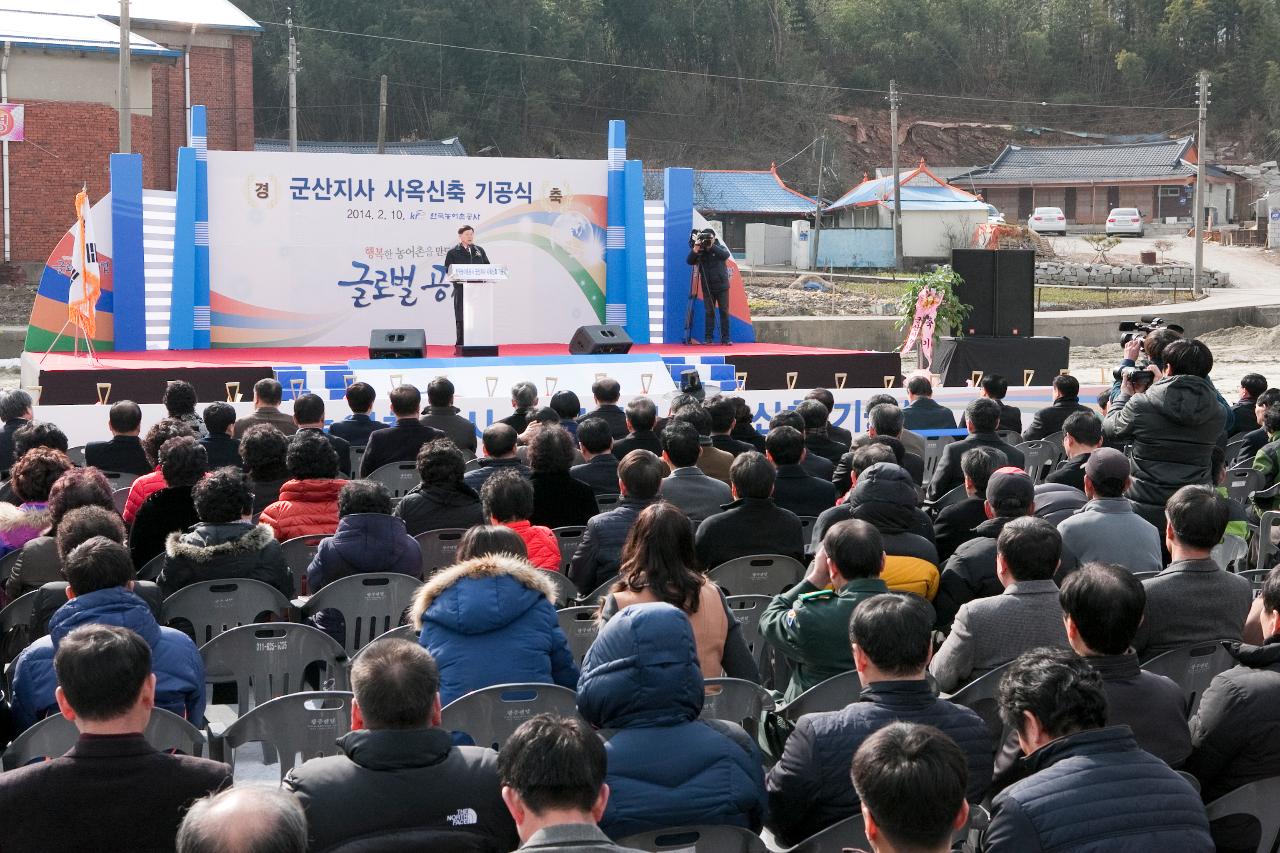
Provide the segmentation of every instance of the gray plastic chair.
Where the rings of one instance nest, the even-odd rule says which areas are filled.
[[[790,675],[790,666],[785,656],[764,641],[759,628],[761,617],[773,599],[768,595],[738,595],[725,597],[727,604],[740,625],[743,637],[747,644],[757,665],[764,686],[779,690],[784,689]]]
[[[568,642],[568,645],[576,663],[580,666],[587,652],[598,634],[600,625],[596,617],[597,606],[577,606],[564,608],[557,611],[559,624]]]
[[[344,577],[325,586],[310,597],[302,609],[303,615],[309,617],[324,609],[332,609],[341,612],[345,624],[344,646],[348,654],[353,654],[366,644],[399,624],[421,585],[419,580],[409,575],[388,572],[360,574]]]
[[[1223,571],[1232,571],[1235,563],[1242,560],[1247,561],[1241,565],[1247,565],[1248,543],[1244,538],[1229,534],[1224,536],[1222,541],[1211,550],[1211,557]]]
[[[590,593],[578,597],[577,601],[585,605],[594,606],[608,595],[611,588],[618,580],[619,575],[614,575],[603,582],[595,589]]]
[[[1243,434],[1239,437],[1228,441],[1225,447],[1224,459],[1228,465],[1232,465],[1245,443],[1245,437]]]
[[[396,627],[377,637],[365,645],[351,657],[352,667],[363,653],[372,646],[384,640],[402,640],[417,643],[419,634],[410,623]]]
[[[598,514],[610,511],[618,505],[621,500],[621,495],[617,494],[605,494],[596,496],[598,508]]]
[[[854,669],[829,678],[805,691],[781,709],[780,714],[794,722],[807,713],[834,711],[841,709],[859,699],[862,687],[858,674]]]
[[[954,487],[937,499],[929,508],[935,514],[948,507],[960,503],[968,497],[964,484],[963,483]]]
[[[139,475],[127,473],[111,471],[102,471],[102,473],[107,480],[113,492],[123,489],[128,490]]]
[[[191,625],[197,646],[204,645],[225,631],[262,621],[259,617],[265,614],[287,614],[292,605],[283,593],[267,584],[252,579],[203,580],[179,590],[163,600],[160,623],[171,626],[180,619]]]
[[[330,535],[324,534],[311,534],[288,539],[281,543],[282,554],[302,594],[308,594],[307,581],[307,571],[320,543]]]
[[[420,533],[414,537],[419,544],[422,558],[423,577],[426,578],[437,570],[453,565],[456,561],[456,554],[462,538],[467,530],[458,528],[444,528]]]
[[[855,812],[853,815],[822,830],[789,849],[788,853],[840,853],[847,849],[871,851],[872,847],[866,837],[864,821],[860,812]]]
[[[815,550],[812,541],[813,530],[817,520],[817,516],[798,516],[801,523],[802,540],[805,545],[805,552],[806,556],[810,556]]]
[[[350,469],[353,473],[353,477],[358,475],[367,446],[363,445],[358,446],[352,445],[349,450]]]
[[[709,825],[696,825],[657,830],[628,837],[618,842],[621,847],[661,853],[766,853],[767,848],[760,836],[742,827]]]
[[[545,572],[546,577],[556,588],[556,596],[555,607],[560,608],[572,606],[578,597],[578,590],[571,580],[563,573],[551,572]]]
[[[342,690],[347,688],[347,654],[338,643],[322,631],[309,625],[282,622],[266,624],[249,624],[223,632],[200,648],[208,683],[235,682],[237,691],[237,714],[242,717],[252,707],[281,696],[304,691],[303,678],[308,666],[324,665],[323,683],[318,686],[326,690]]]
[[[794,558],[775,554],[766,554],[740,557],[721,564],[707,573],[708,577],[719,585],[729,595],[739,595],[754,594],[772,596],[793,588],[805,575],[805,567]]]
[[[1254,538],[1257,543],[1257,561],[1254,566],[1255,570],[1264,570],[1270,568],[1270,562],[1277,549],[1277,545],[1273,543],[1273,528],[1280,526],[1280,511],[1265,511],[1259,519],[1258,532]],[[1255,589],[1261,588],[1255,585]]]
[[[585,532],[586,528],[582,526],[564,526],[553,529],[556,536],[561,556],[560,572],[566,573],[576,550]]]
[[[165,551],[150,559],[136,572],[136,580],[155,581],[159,577],[164,567],[166,556]]]
[[[1008,734],[999,713],[997,698],[999,683],[1012,661],[980,676],[958,690],[947,698],[954,703],[968,708],[978,714],[986,724],[997,750]]]
[[[492,686],[471,692],[449,703],[442,711],[442,726],[447,730],[469,734],[475,744],[498,750],[521,723],[538,714],[549,713],[567,717],[576,716],[576,695],[573,690],[553,684],[510,683]]]
[[[1188,719],[1195,714],[1205,689],[1209,686],[1214,676],[1236,665],[1236,661],[1223,645],[1229,640],[1215,640],[1189,645],[1162,653],[1141,664],[1143,670],[1170,678],[1181,687],[1187,700]]]
[[[60,714],[54,714],[38,722],[19,735],[4,752],[2,758],[4,770],[10,770],[27,764],[38,759],[47,759],[61,756],[75,746],[80,734],[74,724]],[[144,735],[151,746],[162,751],[175,750],[191,756],[199,757],[203,755],[205,739],[202,733],[186,720],[164,709],[154,708]]]
[[[1227,496],[1237,500],[1245,506],[1249,506],[1249,494],[1264,487],[1265,481],[1263,474],[1250,467],[1232,468],[1226,472],[1226,480],[1224,484],[1227,490]]]
[[[71,461],[78,467],[86,467],[85,450],[85,445],[79,446],[69,447],[66,454]]]
[[[1015,449],[1022,451],[1024,455],[1024,463],[1023,468],[1036,484],[1043,482],[1050,467],[1056,459],[1060,449],[1045,440],[1031,440],[1015,445]]]
[[[33,590],[13,600],[0,611],[0,649],[4,650],[3,659],[0,663],[6,665],[18,656],[32,640],[31,631],[34,618],[34,608],[38,590]]]
[[[279,773],[281,780],[301,760],[337,754],[340,750],[335,740],[350,730],[353,693],[332,690],[296,693],[276,698],[256,707],[238,719],[227,728],[221,740],[230,750],[225,757],[234,769],[235,750],[249,742],[264,743],[264,754],[275,751],[279,756]]]
[[[367,479],[384,484],[391,493],[393,500],[397,501],[414,488],[421,484],[421,477],[416,467],[416,462],[394,462],[383,465],[371,473]]]
[[[1065,431],[1060,431],[1044,436],[1041,440],[1053,445],[1056,449],[1057,453],[1055,462],[1060,462],[1066,458],[1065,443]],[[1021,440],[1020,437],[1014,440],[1015,444]]]
[[[764,712],[775,709],[775,702],[771,693],[763,687],[750,681],[733,678],[713,678],[704,680],[704,703],[700,718],[725,720],[742,726],[751,736],[753,740],[757,739]]]
[[[130,487],[122,487],[112,491],[112,497],[113,505],[117,513],[122,514],[126,508]]]
[[[1260,825],[1260,842],[1256,853],[1272,853],[1280,840],[1280,810],[1276,807],[1280,799],[1280,776],[1274,776],[1244,785],[1206,805],[1207,818],[1212,822],[1224,818],[1237,815],[1252,817]]]
[[[934,472],[942,457],[945,447],[954,440],[951,436],[933,436],[925,438],[925,452],[923,460],[924,474],[924,484],[927,485],[931,479]]]

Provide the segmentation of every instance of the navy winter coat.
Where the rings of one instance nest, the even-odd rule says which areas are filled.
[[[341,519],[334,535],[321,541],[307,570],[308,588],[313,594],[333,581],[351,575],[374,572],[395,572],[422,578],[422,560],[419,543],[406,532],[405,522],[399,518],[379,513],[359,513],[346,516]]]
[[[74,629],[83,625],[95,624],[125,627],[140,635],[152,649],[152,669],[156,676],[156,706],[184,717],[198,727],[203,725],[205,705],[205,681],[202,659],[193,641],[180,631],[159,625],[145,601],[124,587],[112,587],[85,594],[70,600],[56,611],[49,624],[50,635],[35,641],[24,650],[15,662],[13,676],[13,716],[18,731],[23,730],[51,713],[57,713],[55,694],[57,681],[53,666],[53,657],[61,640]]]
[[[573,689],[577,684],[579,672],[559,624],[554,604],[557,593],[546,572],[510,555],[489,555],[469,560],[435,574],[419,591],[411,608],[412,622],[420,632],[419,643],[433,655],[440,669],[440,701],[444,706],[469,692],[493,685],[509,683],[553,683]]]
[[[578,686],[578,711],[592,726],[604,730],[611,797],[599,826],[614,839],[665,827],[696,824],[726,824],[760,830],[767,805],[759,750],[742,728],[730,722],[698,719],[704,703],[704,686],[690,621],[682,611],[664,602],[630,605],[606,622],[587,654]]]

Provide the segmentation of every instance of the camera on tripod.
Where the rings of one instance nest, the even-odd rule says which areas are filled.
[[[689,244],[691,248],[697,246],[704,250],[709,249],[714,245],[716,239],[714,231],[710,229],[693,229],[690,237]]]

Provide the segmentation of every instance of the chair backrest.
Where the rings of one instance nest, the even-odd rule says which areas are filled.
[[[464,472],[479,470],[482,466],[479,458],[473,458],[464,463]]]
[[[1240,502],[1248,507],[1250,492],[1262,489],[1266,485],[1264,475],[1251,467],[1231,468],[1226,473],[1226,480],[1224,484],[1227,490],[1227,496]]]
[[[165,566],[166,553],[162,551],[161,553],[150,559],[136,572],[136,580],[156,581]]]
[[[561,562],[560,569],[562,573],[566,573],[579,543],[584,535],[586,528],[582,526],[562,526],[554,529],[561,556]]]
[[[458,528],[446,528],[423,532],[414,537],[419,544],[422,558],[423,578],[438,570],[453,565],[456,561],[456,554],[462,538],[467,530]]]
[[[923,459],[924,467],[924,480],[926,485],[931,478],[943,454],[944,449],[953,439],[949,436],[931,436],[925,438],[925,454]]]
[[[817,516],[798,516],[801,524],[802,541],[805,543],[806,555],[811,554],[813,550],[812,541],[813,529],[817,520]]]
[[[787,853],[840,853],[849,848],[868,851],[872,849],[866,837],[863,816],[856,811],[853,815],[830,826],[809,837],[791,849]]]
[[[773,710],[775,706],[773,695],[761,685],[743,679],[729,678],[704,679],[705,698],[700,718],[724,720],[741,725],[756,740],[764,712]]]
[[[367,446],[365,445],[350,445],[349,452],[350,467],[353,474],[357,474],[360,470],[362,462]]]
[[[132,484],[137,479],[138,475],[129,473],[110,471],[102,471],[103,476],[107,479],[110,486],[114,492],[123,489],[127,490]]]
[[[621,500],[621,495],[617,494],[604,494],[596,496],[599,513],[603,513],[611,510],[616,507]]]
[[[762,615],[772,600],[769,595],[737,595],[725,597],[730,609],[740,625],[743,636],[759,669],[763,686],[781,690],[788,683],[790,676],[790,666],[785,656],[763,640],[759,626]]]
[[[1164,652],[1142,664],[1143,670],[1171,678],[1181,687],[1187,700],[1188,719],[1196,712],[1204,691],[1208,687],[1214,676],[1234,666],[1236,662],[1224,646],[1225,640],[1216,640],[1190,645]]]
[[[1211,557],[1223,571],[1232,571],[1234,564],[1241,560],[1247,560],[1248,544],[1244,538],[1238,536],[1226,534],[1218,545],[1214,546],[1211,552]]]
[[[550,713],[568,717],[576,716],[576,695],[573,690],[553,684],[533,684],[515,683],[498,685],[471,692],[451,702],[442,710],[442,725],[445,729],[470,735],[475,744],[498,750],[519,725],[531,717],[541,713]]]
[[[614,575],[604,581],[595,589],[590,593],[578,597],[578,601],[590,606],[594,606],[607,595],[612,587],[618,581],[619,575]]]
[[[299,580],[301,587],[305,590],[306,585],[307,571],[320,543],[329,536],[326,534],[309,534],[288,539],[281,543],[282,554],[294,577]]]
[[[1260,517],[1258,532],[1255,538],[1257,545],[1257,561],[1254,569],[1263,570],[1269,568],[1272,555],[1276,553],[1277,546],[1273,539],[1275,527],[1280,526],[1280,511],[1265,511]]]
[[[386,640],[404,640],[417,643],[419,635],[411,623],[395,627],[362,646],[360,650],[351,656],[352,667],[364,652],[377,643]]]
[[[994,744],[1002,743],[1006,734],[1004,724],[1000,717],[997,699],[999,682],[1011,662],[997,667],[972,681],[947,698],[954,703],[968,708],[978,714],[988,726]]]
[[[568,645],[576,663],[580,665],[599,632],[599,623],[596,617],[597,607],[593,605],[569,607],[558,610],[557,614],[560,627],[568,641]]]
[[[576,586],[563,572],[546,572],[545,576],[556,589],[555,607],[560,608],[569,607],[576,601],[578,593]]]
[[[1206,805],[1207,816],[1210,822],[1237,815],[1253,817],[1259,827],[1259,840],[1258,853],[1272,853],[1280,840],[1280,810],[1276,807],[1280,799],[1280,776],[1274,776],[1244,785]]]
[[[113,490],[112,495],[113,506],[118,513],[122,514],[127,506],[128,497],[131,487],[122,487]]]
[[[10,770],[27,764],[35,760],[59,757],[76,745],[79,733],[75,725],[60,714],[56,713],[41,720],[20,734],[3,753],[2,764],[4,770]],[[144,735],[149,743],[159,751],[177,750],[187,755],[198,757],[203,756],[205,741],[204,735],[186,720],[164,709],[154,708]]]
[[[223,736],[225,744],[231,748],[230,758],[234,767],[234,749],[251,742],[262,742],[273,747],[279,754],[279,775],[281,779],[300,761],[339,753],[336,739],[350,730],[353,693],[333,690],[294,693],[267,701],[244,714],[227,728]]]
[[[305,691],[304,674],[318,663],[324,667],[324,673],[316,676],[321,683],[312,686],[322,689],[345,689],[347,685],[347,654],[338,643],[322,631],[309,625],[282,622],[278,623],[246,625],[223,632],[200,648],[207,683],[235,682],[237,691],[238,713],[242,717],[250,708],[281,696]]]
[[[358,574],[342,578],[327,585],[311,596],[302,609],[304,615],[310,616],[324,609],[338,610],[342,615],[345,628],[343,644],[348,654],[353,654],[366,644],[401,623],[405,614],[421,584],[418,579],[400,572]]]
[[[18,656],[25,647],[34,639],[31,635],[32,624],[34,620],[34,608],[38,590],[33,590],[13,600],[0,611],[0,648],[3,652],[1,664],[7,664]]]
[[[761,837],[742,827],[711,825],[699,825],[661,829],[631,836],[618,842],[621,847],[657,853],[764,853],[767,849]]]
[[[1231,464],[1239,454],[1241,449],[1245,443],[1245,435],[1240,436],[1227,442],[1224,455],[1227,464]]]
[[[161,608],[161,624],[186,630],[186,625],[173,625],[180,620],[190,626],[193,638],[198,646],[208,642],[227,630],[262,621],[263,614],[286,614],[291,607],[290,601],[278,590],[260,581],[250,579],[203,580],[185,587],[165,598]]]
[[[1038,484],[1044,480],[1048,469],[1057,458],[1058,448],[1044,440],[1031,440],[1015,445],[1015,449],[1020,450],[1024,456],[1024,463],[1023,468],[1032,479],[1034,483]]]
[[[393,499],[397,501],[414,488],[420,485],[422,481],[416,467],[416,462],[408,461],[387,463],[371,473],[367,479],[379,482],[386,486],[391,493]]]
[[[708,577],[714,581],[730,595],[759,594],[773,596],[792,588],[804,577],[805,567],[794,558],[775,554],[765,554],[740,557],[721,564],[708,572]]]
[[[804,714],[839,710],[859,699],[862,686],[856,670],[850,670],[827,679],[805,691],[781,709],[781,713],[789,720],[796,721]]]
[[[962,483],[954,487],[940,497],[933,503],[931,508],[934,513],[939,512],[949,506],[959,503],[967,497],[966,486]]]
[[[1055,461],[1060,461],[1066,458],[1065,445],[1065,431],[1060,431],[1044,436],[1041,440],[1052,445],[1056,448],[1057,453]],[[1021,438],[1015,438],[1013,443],[1019,443]]]
[[[19,560],[22,552],[22,548],[17,548],[0,557],[0,582],[2,582],[10,576],[12,568]]]
[[[84,444],[79,446],[69,447],[66,454],[71,461],[77,466],[82,467],[86,467],[85,448]]]
[[[1271,569],[1263,569],[1248,569],[1240,571],[1239,574],[1249,580],[1253,587],[1253,593],[1255,598],[1259,596]]]
[[[344,840],[334,846],[324,848],[327,853],[422,853],[426,851],[440,851],[444,853],[496,853],[501,849],[496,840],[489,836],[463,830],[446,830],[430,828],[409,828],[411,829],[381,830]]]

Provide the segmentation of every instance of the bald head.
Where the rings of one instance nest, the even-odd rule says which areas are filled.
[[[307,846],[307,825],[304,811],[294,796],[275,787],[251,786],[230,788],[195,802],[187,813],[178,831],[176,845],[177,853],[305,853]]]

